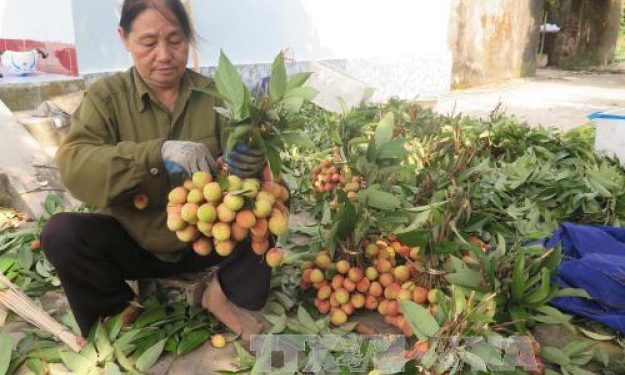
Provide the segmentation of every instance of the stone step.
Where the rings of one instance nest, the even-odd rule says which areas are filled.
[[[63,77],[53,80],[39,79],[23,80],[23,82],[0,83],[0,101],[3,101],[8,108],[13,111],[21,111],[30,110],[37,107],[44,101],[59,96],[84,90],[85,86],[84,79],[76,77]]]
[[[10,110],[0,100],[0,174],[5,176],[6,191],[13,193],[7,195],[7,199],[11,199],[13,206],[34,217],[40,217],[45,211],[42,205],[48,193],[58,193],[65,196],[67,207],[74,207],[77,202],[70,199],[61,181],[58,169],[55,164],[53,159],[23,126],[18,123],[16,118]]]

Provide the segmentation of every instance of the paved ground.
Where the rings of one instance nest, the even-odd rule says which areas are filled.
[[[620,107],[625,108],[625,66],[621,65],[601,72],[574,72],[550,69],[539,70],[537,76],[532,78],[514,80],[496,85],[457,91],[443,96],[436,107],[437,111],[443,113],[459,112],[476,116],[486,116],[501,102],[508,112],[516,115],[532,125],[554,126],[566,130],[588,122],[586,118],[588,114]]]

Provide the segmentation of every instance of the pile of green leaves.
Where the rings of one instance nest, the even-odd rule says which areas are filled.
[[[48,194],[43,204],[46,213],[30,226],[25,228],[0,229],[0,271],[26,294],[30,296],[39,296],[49,290],[57,288],[61,285],[53,267],[45,258],[40,249],[31,249],[31,244],[38,240],[41,230],[50,217],[56,213],[66,211],[61,197],[55,194]]]
[[[405,220],[393,220],[394,227],[385,229],[401,232],[420,228],[430,230],[435,226],[439,227],[435,232],[444,234],[434,242],[450,239],[450,224],[441,219],[448,215],[458,231],[475,233],[487,242],[502,234],[508,239],[541,237],[550,234],[561,222],[591,223],[620,226],[625,219],[625,174],[618,161],[596,156],[594,152],[594,127],[584,126],[565,133],[552,129],[532,128],[514,118],[495,111],[487,120],[481,120],[469,117],[440,115],[398,100],[392,100],[384,105],[357,108],[341,115],[330,114],[320,109],[304,112],[318,125],[303,129],[309,138],[321,143],[314,150],[329,150],[336,146],[341,148],[347,162],[358,172],[373,180],[384,180],[383,190],[392,192],[399,200],[412,193],[408,226]],[[394,126],[388,151],[403,159],[399,165],[387,166],[371,159],[373,149],[367,147],[376,132],[376,127],[387,113],[394,114]],[[286,165],[299,178],[321,158],[318,152],[310,155],[311,162],[305,159],[306,149],[299,149],[300,158]],[[303,201],[301,206],[309,207],[317,201]],[[328,129],[320,137],[319,128]],[[384,205],[396,202],[384,200]],[[402,144],[407,152],[400,149]]]
[[[426,264],[439,270],[450,289],[452,305],[461,292],[466,297],[475,292],[474,309],[490,294],[495,295],[490,304],[496,304],[497,315],[488,319],[482,310],[459,320],[468,322],[461,331],[465,336],[474,322],[479,329],[485,324],[496,324],[505,334],[526,333],[536,322],[571,325],[562,313],[546,305],[553,298],[559,296],[589,297],[584,291],[569,289],[561,290],[550,282],[560,261],[559,248],[548,250],[541,247],[524,247],[519,244],[531,239],[547,236],[564,221],[621,226],[625,221],[625,172],[617,160],[599,157],[594,154],[594,128],[587,126],[565,133],[552,129],[532,128],[496,111],[486,120],[457,116],[446,116],[420,110],[409,103],[395,100],[384,105],[355,109],[338,117],[326,116],[319,110],[312,118],[329,120],[324,125],[335,129],[322,138],[325,149],[340,147],[342,156],[351,171],[366,177],[368,185],[353,201],[338,193],[340,206],[335,212],[321,204],[313,213],[317,213],[322,227],[330,229],[322,235],[310,227],[308,233],[320,240],[330,249],[345,247],[358,252],[358,242],[369,235],[395,233],[402,244],[422,247]],[[435,334],[446,324],[459,316],[439,311],[433,315],[419,308],[403,311],[414,324],[413,330]],[[436,359],[421,369],[449,369],[462,363],[481,371],[485,359],[466,351],[443,364]],[[473,236],[483,239],[488,247],[496,250],[488,252],[468,240]],[[469,265],[459,259],[465,254],[472,254],[478,264]],[[578,365],[570,364],[570,372],[583,373]],[[290,168],[305,165],[301,159],[289,164]],[[490,329],[473,334],[493,334]],[[310,158],[317,161],[321,158],[316,154]]]
[[[6,363],[10,364],[3,372],[0,364],[0,375],[10,375],[16,372],[22,365],[26,365],[34,375],[44,375],[49,373],[61,375],[66,374],[55,367],[50,367],[51,364],[63,364],[72,373],[113,375],[146,373],[165,353],[177,357],[189,353],[208,342],[213,334],[220,330],[220,326],[202,307],[190,307],[184,300],[159,295],[148,299],[143,304],[143,311],[131,326],[122,329],[122,314],[109,319],[102,324],[95,325],[88,338],[88,343],[79,354],[72,352],[52,339],[49,334],[36,330],[29,333],[19,342],[14,352],[9,345],[0,347],[0,358],[10,358]],[[79,335],[79,330],[71,313],[67,313],[59,319]],[[8,337],[0,336],[0,342]]]
[[[625,174],[617,161],[598,157],[593,153],[594,131],[589,127],[581,127],[566,133],[540,128],[531,128],[511,118],[494,113],[487,122],[458,117],[431,116],[410,126],[415,137],[413,143],[415,151],[412,156],[417,160],[419,189],[416,203],[439,204],[441,193],[452,189],[462,191],[467,202],[467,213],[454,224],[459,230],[478,234],[482,239],[489,241],[499,233],[509,239],[541,237],[548,235],[563,222],[592,223],[620,226],[625,219]]]

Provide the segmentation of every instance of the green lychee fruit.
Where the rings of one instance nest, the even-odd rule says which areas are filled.
[[[205,199],[209,202],[215,203],[220,201],[221,199],[222,191],[220,186],[219,183],[215,182],[210,182],[204,186],[203,193]]]
[[[203,223],[213,223],[216,221],[217,217],[217,212],[215,206],[211,203],[205,203],[199,207],[197,214],[199,221]]]
[[[244,205],[244,200],[242,196],[230,193],[229,193],[224,197],[223,202],[230,210],[235,211],[235,212],[240,210]]]

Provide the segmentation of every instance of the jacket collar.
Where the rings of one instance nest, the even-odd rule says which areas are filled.
[[[182,100],[183,103],[188,101],[193,92],[193,88],[197,87],[206,88],[213,84],[211,79],[187,69],[181,80],[180,95],[178,100]],[[135,67],[132,68],[132,73],[137,93],[140,112],[144,112],[151,101],[157,101],[149,87],[140,75]]]

